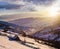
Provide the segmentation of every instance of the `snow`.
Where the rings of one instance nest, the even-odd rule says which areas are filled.
[[[32,39],[30,38],[26,38],[26,41],[28,41],[28,43],[27,43],[24,45],[18,42],[14,41],[9,41],[7,37],[3,36],[0,36],[0,49],[33,49],[37,48],[44,49],[56,49],[54,48],[46,45],[40,44],[39,44]],[[35,43],[33,44],[29,44],[30,41],[31,43]],[[21,38],[23,38],[22,36]]]
[[[40,32],[36,34],[34,34],[37,30],[41,30],[41,28],[43,28],[48,26],[51,26],[53,24],[52,20],[50,18],[49,21],[45,19],[41,19],[39,18],[39,19],[38,18],[29,18],[35,16],[34,14],[33,16],[29,16],[31,14],[29,13],[29,15],[26,16],[26,14],[22,14],[22,15],[17,15],[16,16],[14,15],[14,16],[12,15],[8,17],[8,16],[2,16],[8,18],[6,21],[9,20],[11,23],[13,23],[13,24],[17,24],[18,26],[24,26],[24,27],[20,27],[20,28],[23,28],[24,31],[27,32],[28,35],[30,35],[30,34],[32,35],[32,34],[34,34],[34,36],[36,36],[37,38],[44,38],[44,39],[48,39],[48,36],[50,40],[53,40],[57,36],[49,32],[51,31],[51,29],[45,29]],[[38,48],[39,47],[40,49],[56,49],[47,45],[44,45],[44,44],[40,44],[36,42],[32,39],[31,38],[28,38],[26,37],[26,41],[28,41],[28,43],[27,43],[25,45],[20,42],[16,42],[16,41],[9,41],[9,39],[6,37],[5,36],[0,36],[0,49],[35,49],[36,47]],[[25,36],[24,38],[20,36],[20,38],[24,41]],[[16,25],[14,25],[14,28],[17,27],[16,29],[19,28]],[[60,27],[54,29],[55,30],[55,29],[60,29]],[[57,41],[60,41],[60,38],[59,39],[57,39]],[[25,18],[25,16],[28,18]],[[10,31],[7,32],[10,33]],[[31,43],[34,43],[34,44],[31,44]],[[2,32],[3,35],[4,33]],[[14,17],[12,18],[12,16]],[[13,32],[11,32],[13,34]],[[9,34],[7,34],[9,36]],[[15,19],[17,19],[15,20]],[[32,42],[30,43],[30,42]],[[32,14],[31,15],[32,15]],[[23,17],[22,17],[23,16]],[[14,19],[13,18],[14,18]],[[55,23],[54,23],[55,24]],[[49,27],[50,28],[50,27]],[[5,33],[6,34],[6,33]],[[13,35],[14,36],[14,35]],[[30,44],[29,43],[30,43]]]

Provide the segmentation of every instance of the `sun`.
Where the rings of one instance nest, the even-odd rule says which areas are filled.
[[[56,17],[58,14],[58,8],[53,6],[51,7],[50,7],[48,11],[48,15],[51,17]]]
[[[56,17],[59,13],[60,7],[58,2],[54,3],[53,2],[53,6],[52,4],[48,9],[48,15],[51,17]]]

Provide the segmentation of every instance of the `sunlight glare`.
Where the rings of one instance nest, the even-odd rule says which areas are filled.
[[[60,7],[59,6],[60,2],[59,4],[59,0],[57,0],[54,4],[53,2],[53,6],[52,4],[48,9],[48,13],[50,17],[57,17],[57,16],[59,12]]]

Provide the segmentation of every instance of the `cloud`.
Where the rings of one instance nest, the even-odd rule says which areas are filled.
[[[23,0],[26,2],[33,2],[35,4],[40,4],[43,5],[41,4],[46,5],[50,4],[55,0]]]
[[[6,2],[0,2],[0,9],[16,9],[20,7],[20,5],[13,4]]]
[[[23,2],[21,3],[28,2],[33,2],[35,4],[45,4],[43,5],[47,4],[45,5],[50,4],[55,0],[0,0],[0,1],[11,2],[20,2],[20,3]],[[17,3],[17,4],[18,4],[18,3]]]
[[[0,8],[11,9],[19,9],[21,11],[39,11],[43,9],[47,6],[51,4],[52,4],[53,0],[0,0]],[[2,3],[1,4],[1,2],[2,2]],[[5,5],[2,5],[3,4]]]
[[[22,1],[18,2],[20,1],[10,2],[5,2],[7,1],[3,2],[5,1],[0,1],[0,9],[19,9],[21,11],[36,11],[34,9],[34,5],[31,3],[26,2]]]

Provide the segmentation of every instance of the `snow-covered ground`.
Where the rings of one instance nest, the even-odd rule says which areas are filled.
[[[54,41],[52,40],[59,41],[60,41],[60,35],[59,37],[60,33],[60,27],[54,27],[51,31],[51,27],[49,30],[48,28],[41,31],[35,33],[34,36],[38,38],[41,38],[46,40],[50,40]],[[57,39],[57,37],[58,37],[58,38]]]
[[[9,41],[7,37],[3,36],[0,36],[0,49],[33,49],[37,48],[42,49],[56,49],[47,45],[39,44],[32,39],[30,38],[26,38],[26,39],[28,43],[24,44],[26,45],[20,43],[20,42],[13,41]],[[33,43],[35,44],[29,44],[30,42]],[[22,36],[21,38],[23,38]]]
[[[54,20],[50,18],[44,18],[42,17],[40,18],[40,15],[37,17],[37,15],[34,14],[34,15],[33,15],[32,14],[30,15],[30,13],[26,15],[26,14],[20,14],[20,15],[10,15],[8,16],[8,15],[5,15],[5,16],[0,16],[1,18],[0,20],[2,19],[2,20],[4,20],[4,21],[8,21],[9,23],[13,23],[13,25],[14,27],[17,27],[17,28],[14,28],[16,32],[16,30],[20,30],[18,28],[19,27],[21,29],[22,28],[24,32],[25,31],[25,33],[27,33],[28,35],[32,35],[36,37],[37,36],[37,38],[48,39],[49,36],[50,40],[56,37],[56,36],[50,32],[51,31],[50,26],[53,28],[53,25],[55,25],[57,23],[57,20]],[[36,47],[38,48],[39,47],[40,49],[56,49],[47,45],[44,45],[44,44],[39,44],[36,42],[33,39],[30,38],[26,38],[27,41],[29,42],[27,43],[25,45],[20,42],[16,42],[16,41],[11,41],[8,38],[4,36],[0,36],[0,49],[25,49],[26,48],[26,49],[36,49]],[[46,30],[44,29],[44,30],[42,30],[44,27],[48,27],[49,29],[46,29]],[[41,32],[38,33],[37,31],[39,31],[42,30]],[[24,38],[23,37],[20,37],[23,40]],[[34,43],[34,44],[31,44],[31,43]],[[6,22],[5,24],[7,24]],[[60,41],[60,39],[58,39]],[[20,27],[23,26],[23,27]],[[54,28],[57,29],[57,28]],[[35,16],[33,17],[33,16]],[[15,25],[15,24],[17,24]],[[26,17],[25,17],[26,16]],[[16,26],[17,25],[17,26]],[[18,27],[17,27],[18,26]],[[17,32],[18,33],[18,32]],[[37,33],[36,32],[37,32]],[[53,38],[52,37],[53,37]],[[31,42],[31,43],[30,42]],[[29,43],[30,43],[30,44]]]

